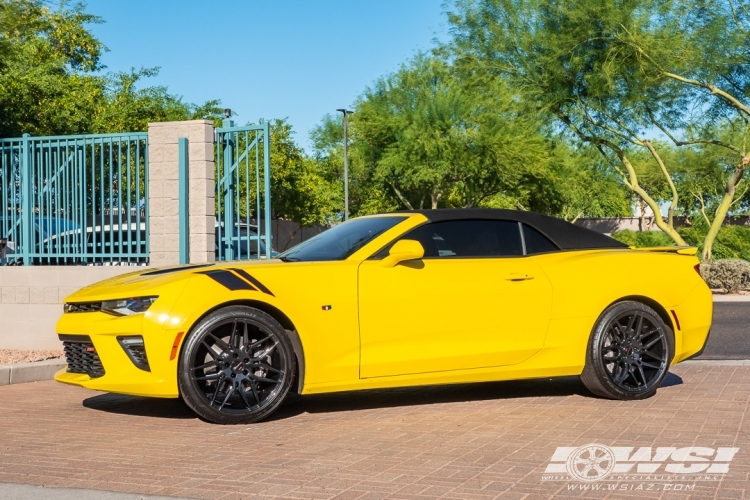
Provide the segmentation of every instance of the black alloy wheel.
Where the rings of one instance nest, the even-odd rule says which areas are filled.
[[[615,304],[607,309],[600,317],[590,338],[585,368],[580,378],[586,387],[596,395],[612,399],[644,399],[654,394],[666,375],[674,353],[674,336],[672,330],[652,308],[639,302],[631,301],[624,301]]]
[[[179,379],[180,393],[187,405],[201,417],[214,423],[227,424],[250,423],[259,421],[271,414],[283,401],[291,386],[296,365],[292,345],[282,326],[271,316],[259,310],[245,306],[232,306],[214,312],[199,322],[190,334],[180,355]]]

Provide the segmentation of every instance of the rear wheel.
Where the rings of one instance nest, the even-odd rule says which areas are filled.
[[[223,424],[235,424],[256,422],[270,415],[282,403],[292,384],[295,367],[293,347],[282,326],[271,316],[259,310],[245,306],[231,306],[212,313],[198,323],[189,336],[181,353],[179,367],[179,387],[181,395],[186,404],[201,417],[211,422]]]
[[[652,308],[642,303],[633,301],[623,301],[610,306],[600,317],[590,338],[585,366],[581,379],[585,386],[593,393],[601,397],[624,400],[645,399],[654,394],[666,375],[674,352],[674,336],[671,329]]]

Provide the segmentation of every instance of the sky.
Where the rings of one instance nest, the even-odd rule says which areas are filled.
[[[350,107],[357,97],[378,78],[391,72],[419,51],[430,50],[435,39],[447,40],[448,31],[443,0],[233,0],[89,0],[87,11],[102,17],[105,23],[89,26],[94,33],[110,50],[101,58],[108,71],[118,72],[143,67],[161,67],[159,76],[143,81],[149,85],[164,85],[188,102],[201,103],[211,99],[220,99],[223,107],[233,109],[236,123],[256,122],[260,118],[287,118],[296,132],[297,143],[309,149],[309,132],[328,113],[335,113],[337,108]]]

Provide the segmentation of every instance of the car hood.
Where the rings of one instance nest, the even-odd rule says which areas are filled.
[[[124,274],[95,283],[79,290],[65,298],[65,302],[90,302],[142,296],[153,294],[159,295],[158,290],[173,285],[190,278],[197,272],[209,270],[231,268],[240,265],[244,268],[259,266],[263,267],[285,265],[282,261],[274,259],[272,260],[259,260],[255,262],[243,261],[233,261],[217,263],[193,264],[160,268],[142,268],[137,271]]]

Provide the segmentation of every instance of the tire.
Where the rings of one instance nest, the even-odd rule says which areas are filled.
[[[259,310],[245,306],[230,306],[211,313],[199,322],[190,333],[181,352],[178,370],[178,380],[180,395],[187,405],[200,417],[211,422],[221,424],[246,424],[260,421],[272,414],[281,404],[289,391],[295,376],[296,365],[293,347],[283,327],[271,316]]]
[[[593,330],[588,345],[585,366],[580,378],[585,386],[594,394],[600,397],[619,400],[634,400],[645,399],[655,394],[665,377],[674,354],[674,335],[672,330],[651,307],[639,302],[631,301],[623,301],[612,305],[601,314]]]

